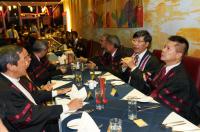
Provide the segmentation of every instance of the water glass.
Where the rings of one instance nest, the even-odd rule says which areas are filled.
[[[111,118],[109,124],[110,122],[109,126],[110,128],[110,132],[122,132],[122,120],[118,118]]]
[[[128,101],[128,119],[133,120],[137,119],[137,100],[133,98],[129,98]]]
[[[90,78],[91,80],[95,80],[95,71],[93,69],[90,73]]]
[[[103,99],[101,91],[98,87],[96,90],[95,88],[95,92],[96,104],[96,108],[97,110],[101,110],[104,109]]]
[[[76,87],[80,87],[83,86],[82,73],[81,71],[77,70],[75,70],[75,84],[78,86]]]

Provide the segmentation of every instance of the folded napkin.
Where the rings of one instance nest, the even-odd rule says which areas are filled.
[[[172,112],[164,119],[165,120],[161,123],[165,125],[165,126],[172,127],[172,131],[184,131],[188,132],[186,131],[196,132],[200,132],[200,128],[196,126],[184,118],[174,112]]]
[[[72,81],[68,81],[56,80],[51,80],[51,83],[56,83],[53,85],[53,89],[55,89],[59,87],[67,84],[71,82]]]
[[[132,91],[128,93],[124,98],[123,96],[123,100],[127,100],[129,98],[135,98],[137,101],[142,102],[159,103],[152,98],[153,97],[147,96],[145,95],[136,89],[133,89]]]
[[[68,79],[74,79],[75,77],[75,75],[66,75],[64,76],[63,77],[63,78]]]
[[[118,81],[111,81],[111,84],[115,86],[120,85],[126,84],[125,83],[125,82],[118,80],[120,81],[116,80]]]
[[[79,91],[77,87],[75,87],[77,86],[73,84],[72,87],[71,91],[66,94],[67,95],[69,95],[71,99],[72,100],[76,98],[82,98],[80,99],[85,100],[87,96],[87,92],[85,88],[86,87],[82,87]]]
[[[115,76],[108,72],[103,75],[101,77],[106,79],[107,80],[121,80],[121,79]]]
[[[98,82],[94,80],[90,80],[83,85],[85,85],[89,86],[90,89],[93,89],[97,86]]]
[[[88,113],[84,112],[83,112],[80,122],[80,124],[78,128],[78,132],[100,132],[100,130],[94,121]]]

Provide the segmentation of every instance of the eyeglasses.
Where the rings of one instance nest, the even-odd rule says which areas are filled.
[[[144,43],[146,41],[137,39],[132,39],[132,43],[137,43],[135,42],[140,43]]]

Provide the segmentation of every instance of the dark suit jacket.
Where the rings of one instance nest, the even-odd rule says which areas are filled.
[[[121,58],[125,57],[123,50],[120,48],[118,48],[113,58],[109,52],[108,57],[110,59],[106,60],[110,63],[105,67],[104,66],[103,70],[107,71],[120,78],[122,77],[121,74],[121,66],[120,61],[121,63]]]
[[[37,59],[35,55],[31,54],[31,62],[27,70],[29,76],[34,83],[35,84],[38,86],[44,85],[50,80],[52,76],[62,74],[61,71],[58,70],[57,71],[55,66],[50,64],[47,58],[45,57],[41,59],[40,60],[40,61]]]
[[[98,70],[104,70],[105,68],[103,67],[106,67],[110,65],[111,61],[111,57],[110,53],[107,52],[102,49],[101,49],[95,54],[97,55],[89,59],[90,60],[95,63],[98,68]]]
[[[159,69],[161,65],[160,66],[160,61],[148,51],[144,54],[144,55],[140,62],[139,66],[133,71],[131,73],[131,69],[129,67],[125,72],[124,74],[123,72],[123,80],[124,78],[126,82],[127,82],[129,78],[129,76],[131,76],[130,85],[136,88],[142,92],[146,94],[147,94],[152,91],[147,90],[149,89],[144,89],[144,87],[142,83],[140,82],[143,81],[143,74],[147,74],[145,73],[150,72],[152,75],[153,76]]]
[[[5,77],[1,74],[0,75],[0,82],[1,86],[0,91],[0,97],[1,101],[5,101],[6,109],[5,117],[3,121],[7,128],[12,132],[17,131],[17,130],[21,132],[40,132],[45,129],[44,128],[47,122],[53,119],[55,119],[59,118],[59,117],[63,110],[62,111],[62,106],[57,105],[53,106],[49,106],[35,105],[27,99],[25,95],[20,91],[19,91],[17,87]],[[33,90],[36,88],[35,87],[27,78],[23,77],[20,80],[21,84],[29,91],[35,100],[38,105],[40,103],[51,98],[51,92]]]
[[[82,39],[78,39],[77,43],[78,44],[74,45],[74,50],[73,50],[75,54],[77,57],[82,57],[80,56],[84,57],[87,57],[87,52],[88,52],[86,47],[88,42],[87,40]]]
[[[172,110],[194,123],[196,123],[195,119],[192,117],[194,117],[194,113],[192,112],[195,104],[196,104],[199,99],[198,95],[197,90],[194,84],[187,74],[182,64],[181,64],[171,69],[162,79],[161,76],[161,71],[157,73],[154,77],[152,81],[148,81],[148,85],[146,85],[147,90],[148,88],[153,89],[151,96],[159,102],[165,105]]]

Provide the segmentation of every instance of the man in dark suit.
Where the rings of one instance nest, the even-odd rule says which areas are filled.
[[[108,66],[103,67],[103,70],[107,71],[111,73],[120,78],[121,78],[120,70],[121,68],[121,63],[120,65],[121,58],[125,57],[124,56],[124,52],[121,50],[121,46],[120,39],[115,35],[109,35],[106,40],[106,49],[109,54],[108,55],[108,62],[109,62]]]
[[[103,34],[100,38],[100,44],[101,48],[97,50],[96,55],[88,59],[86,58],[80,57],[80,61],[83,62],[87,62],[87,67],[90,69],[94,69],[103,70],[103,68],[109,65],[110,61],[110,53],[107,52],[106,47],[107,39],[109,35],[110,34]]]
[[[199,99],[197,91],[194,84],[191,80],[191,79],[187,74],[184,68],[182,62],[181,64],[182,59],[187,52],[189,47],[189,45],[188,41],[184,38],[180,36],[172,36],[168,38],[168,42],[167,42],[162,50],[161,56],[161,60],[166,63],[165,64],[154,76],[144,76],[144,79],[142,83],[144,87],[140,88],[143,89],[151,89],[150,97],[151,96],[152,97],[159,102],[163,104],[172,110],[194,123],[197,123],[195,119],[194,118],[194,114],[193,110],[195,105]]]
[[[36,40],[32,47],[32,53],[30,57],[31,57],[31,62],[27,70],[29,76],[34,83],[38,86],[46,85],[46,83],[50,80],[52,76],[58,75],[63,73],[61,69],[56,69],[56,66],[50,63],[46,56],[48,49],[48,42],[43,40]]]
[[[148,31],[144,30],[141,30],[134,33],[132,41],[133,45],[133,53],[131,57],[127,57],[122,59],[122,74],[124,81],[128,82],[131,85],[136,88],[140,88],[141,87],[141,83],[140,83],[143,79],[143,75],[147,73],[154,75],[160,67],[160,63],[158,59],[153,55],[152,54],[148,49],[151,43],[152,39],[152,37]],[[145,89],[139,89],[141,92],[146,93],[146,94],[151,92]],[[126,64],[129,63],[129,65]],[[136,76],[138,77],[135,77]]]
[[[78,33],[75,31],[70,32],[72,33],[73,43],[73,50],[75,54],[77,57],[82,57],[80,56],[84,57],[88,57],[86,56],[87,52],[86,46],[87,44],[87,40],[83,39],[84,38],[79,38]]]
[[[33,90],[37,87],[31,83],[26,77],[26,71],[30,63],[30,58],[27,52],[24,48],[14,45],[7,45],[9,46],[4,46],[0,48],[0,85],[1,83],[0,92],[0,99],[5,102],[6,108],[6,113],[3,122],[5,124],[9,131],[16,131],[25,132],[29,131],[36,132],[40,132],[44,130],[52,120],[58,119],[62,112],[67,112],[70,110],[75,110],[82,107],[82,101],[79,99],[72,100],[69,104],[65,105],[43,106],[38,104],[44,101],[48,100],[60,94],[64,94],[68,91],[68,89],[53,91],[53,92]],[[53,129],[50,131],[58,131]]]

